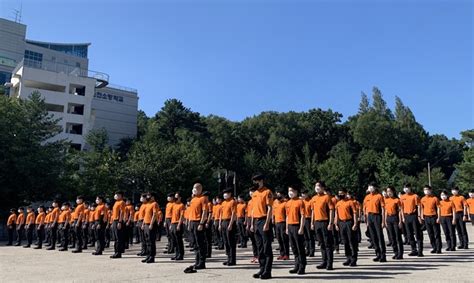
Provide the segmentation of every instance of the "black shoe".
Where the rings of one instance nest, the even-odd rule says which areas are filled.
[[[435,252],[437,253],[435,254],[442,254],[441,250],[439,250]]]
[[[412,251],[412,252],[407,255],[409,256],[418,256],[418,252],[416,251]]]
[[[350,263],[350,266],[353,267],[357,266],[357,265],[356,261],[354,261]]]
[[[444,251],[452,251],[452,249],[450,248],[448,248]]]
[[[373,249],[374,247],[372,244],[368,246],[368,249]]]
[[[304,275],[305,273],[305,267],[300,267],[297,273],[299,275]]]
[[[141,260],[142,263],[146,263],[148,261],[150,257],[146,257],[145,259]]]
[[[113,254],[113,255],[109,257],[113,259],[114,259],[123,257],[120,255],[122,254],[115,253],[117,254]]]
[[[380,262],[387,262],[386,257],[384,256],[380,258]]]
[[[138,256],[145,256],[145,253],[143,252],[141,252],[136,255]]]
[[[311,252],[309,255],[309,257],[314,257],[314,255],[315,257],[314,252]]]
[[[12,243],[7,243],[6,247],[7,246],[12,246]]]
[[[379,262],[381,258],[382,257],[378,256],[372,260],[375,262]]]
[[[179,257],[174,260],[178,261],[182,261],[183,259],[183,257]]]
[[[42,249],[42,247],[40,246],[38,246],[33,249]]]
[[[456,248],[460,249],[464,249],[464,247],[463,246],[459,246]]]
[[[172,258],[169,259],[171,260],[176,260],[176,257],[172,257]]]
[[[328,265],[326,268],[326,270],[333,270],[333,266],[332,265]]]
[[[61,249],[58,250],[60,251],[67,251],[69,249],[65,248],[61,248]]]
[[[260,274],[260,279],[264,280],[271,279],[272,277],[270,273],[265,273],[261,275]]]
[[[436,253],[436,249],[435,251],[434,249],[430,251],[431,254],[435,254]]]
[[[343,264],[343,266],[349,266],[351,262],[350,258],[349,260],[348,258]]]
[[[389,247],[392,246],[392,243],[389,243],[385,246]]]
[[[228,265],[229,263],[226,261],[221,264],[225,265]]]
[[[155,261],[155,258],[154,257],[150,257],[146,262],[147,264],[152,263],[156,262]]]
[[[76,249],[78,250],[73,250],[72,253],[82,253],[82,250]]]
[[[424,254],[421,252],[419,252],[417,256],[418,257],[424,257]]]
[[[184,273],[195,273],[197,272],[194,268],[193,266],[191,266],[187,267],[184,271]]]
[[[296,274],[298,272],[298,268],[294,267],[296,268],[289,270],[289,273],[292,274]]]
[[[45,250],[55,250],[55,248],[54,247],[50,247]]]
[[[397,259],[398,255],[394,255],[393,257],[392,255],[392,259]]]
[[[93,252],[92,255],[102,255],[102,252]]]
[[[206,269],[206,268],[205,264],[200,264],[202,265],[194,266],[195,271],[196,270],[199,270]]]
[[[398,260],[402,260],[403,259],[403,255],[399,255],[395,258]]]
[[[28,245],[24,245],[26,246],[23,246],[23,248],[30,248],[32,246]]]
[[[17,243],[17,244],[14,245],[16,246],[21,246],[21,243]]]
[[[253,274],[253,278],[257,279],[260,278],[261,274],[259,273],[255,273],[257,274]]]
[[[327,265],[326,263],[323,263],[317,266],[315,267],[318,269],[326,269]]]
[[[226,265],[229,266],[234,266],[237,264],[234,262],[230,262]]]

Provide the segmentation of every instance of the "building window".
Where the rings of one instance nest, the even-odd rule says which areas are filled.
[[[43,54],[36,52],[28,50],[25,50],[24,58],[25,60],[25,65],[33,67],[41,68],[42,63],[43,59]]]

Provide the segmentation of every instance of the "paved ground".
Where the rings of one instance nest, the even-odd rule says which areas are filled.
[[[90,255],[91,250],[81,254],[74,254],[66,252],[26,249],[18,247],[6,247],[2,242],[0,248],[0,282],[99,282],[103,281],[126,282],[130,281],[141,282],[201,282],[215,280],[222,282],[239,282],[260,281],[252,278],[252,274],[257,271],[257,265],[249,263],[250,249],[238,250],[238,266],[228,267],[222,265],[224,257],[222,251],[213,251],[213,256],[209,261],[206,270],[191,274],[184,274],[183,269],[193,263],[193,254],[188,252],[184,261],[177,263],[169,260],[169,256],[161,253],[166,242],[159,242],[158,247],[159,255],[156,263],[147,265],[140,262],[140,258],[136,257],[138,246],[133,247],[122,259],[115,260],[109,259],[110,249],[102,256],[97,257]],[[318,271],[315,266],[320,258],[319,254],[314,258],[309,258],[307,274],[303,276],[291,275],[287,272],[292,266],[293,260],[285,262],[275,261],[273,275],[275,281],[286,282],[292,282],[328,279],[332,282],[364,280],[378,282],[385,281],[396,282],[400,281],[421,282],[474,282],[474,227],[469,224],[470,250],[461,250],[454,252],[445,252],[441,255],[431,255],[426,245],[424,258],[413,258],[407,257],[402,261],[390,260],[385,264],[371,262],[374,255],[373,250],[368,250],[364,241],[360,254],[359,266],[355,268],[343,267],[341,263],[345,260],[342,255],[335,255],[334,271]],[[391,259],[391,247],[388,253]]]

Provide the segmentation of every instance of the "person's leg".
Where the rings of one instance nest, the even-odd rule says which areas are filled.
[[[386,261],[386,247],[385,242],[382,225],[382,216],[380,215],[375,215],[375,221],[376,227],[375,225],[376,231],[376,236],[380,251],[381,257],[380,261],[382,262]]]
[[[416,255],[417,253],[416,243],[415,238],[415,230],[416,230],[415,226],[416,224],[414,223],[415,219],[414,220],[415,215],[405,215],[405,221],[407,233],[407,237],[408,237],[411,248],[411,254],[409,255]]]
[[[431,220],[435,219],[431,217],[425,217],[425,225],[428,236],[429,236],[430,244],[432,248],[432,253],[435,253],[437,249],[436,247],[435,238],[434,226],[434,222]]]
[[[184,229],[184,225],[181,225],[180,229],[176,233],[177,242],[177,246],[176,247],[178,252],[177,257],[179,259],[183,259],[185,252],[184,248],[183,235]]]
[[[264,264],[264,273],[261,275],[264,277],[271,277],[272,268],[273,256],[272,243],[273,235],[271,229],[270,229],[266,231],[263,230],[263,226],[262,224],[261,229],[263,236],[263,251],[265,259]],[[264,219],[263,224],[265,221]]]
[[[373,260],[375,261],[379,261],[381,257],[381,251],[380,246],[378,240],[376,226],[378,224],[376,224],[374,215],[369,214],[368,217],[368,222],[367,224],[371,241],[371,243],[375,250],[376,256],[377,257]]]
[[[260,277],[265,271],[265,259],[266,261],[264,250],[264,241],[263,228],[264,222],[261,220],[255,220],[254,228],[255,234],[254,232],[256,246],[256,248],[257,246],[259,267],[260,267],[258,274]]]
[[[418,219],[418,217],[415,217],[414,224],[416,240],[417,244],[418,256],[423,256],[423,233],[421,229],[421,225]]]
[[[463,249],[468,249],[468,245],[469,241],[468,236],[466,225],[466,222],[464,222],[463,216],[462,212],[460,216],[460,221],[459,223],[461,235],[462,241],[460,241]]]
[[[236,238],[237,227],[235,223],[234,223],[230,231],[228,231],[228,237],[230,249],[229,261],[229,265],[234,265],[236,264],[236,260],[237,236]]]
[[[436,253],[440,254],[441,252],[442,245],[441,244],[441,237],[440,224],[435,221],[437,221],[436,218],[433,218],[434,223],[433,226],[434,230],[435,242]]]

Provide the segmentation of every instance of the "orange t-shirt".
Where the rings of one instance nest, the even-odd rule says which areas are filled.
[[[399,199],[395,197],[388,197],[384,199],[385,206],[385,210],[386,210],[388,216],[391,216],[398,215],[399,210],[401,206],[400,199]]]
[[[207,199],[206,197],[201,195],[202,196],[197,196],[193,197],[190,203],[188,216],[190,221],[200,221],[202,216],[203,211],[207,211],[208,208],[207,203]]]
[[[46,213],[46,214],[44,223],[47,224],[51,223],[51,212],[50,212]]]
[[[59,208],[57,208],[57,207],[53,209],[51,213],[51,223],[54,223],[55,220],[56,222],[58,218],[60,213]]]
[[[237,206],[236,214],[237,218],[244,218],[245,216],[245,210],[247,206],[245,203],[238,203]]]
[[[439,204],[439,201],[437,197],[436,196],[428,195],[430,196],[425,196],[422,198],[421,199],[420,203],[422,208],[422,212],[424,216],[437,216],[437,208]]]
[[[17,220],[16,224],[18,225],[22,225],[25,224],[25,218],[24,213],[20,213],[18,216],[16,222]]]
[[[78,220],[78,219],[83,217],[84,212],[85,208],[84,204],[83,203],[78,205],[77,206],[74,211],[73,216],[73,220]]]
[[[138,209],[137,211],[135,211],[133,219],[134,222],[138,222],[139,220],[139,215],[140,213]]]
[[[222,203],[222,208],[220,218],[222,220],[230,220],[232,217],[232,212],[234,211],[235,214],[236,206],[236,202],[234,199],[230,199],[228,200],[224,200]]]
[[[217,203],[218,204],[213,205],[212,214],[212,219],[214,220],[218,220],[221,212],[222,207],[221,204]]]
[[[159,221],[159,213],[160,209],[158,203],[156,201],[145,204],[145,206],[144,223],[147,224],[151,224],[153,216],[153,214],[155,214],[155,218],[154,221],[157,222]]]
[[[171,223],[174,224],[179,223],[179,222],[181,218],[184,214],[185,208],[184,204],[180,202],[174,202],[171,208],[170,215],[171,213]]]
[[[125,206],[125,215],[124,220],[127,221],[130,219],[133,221],[134,213],[134,209],[133,205],[130,204]]]
[[[385,207],[385,204],[383,196],[379,193],[374,193],[376,194],[369,194],[365,196],[364,202],[365,212],[368,213],[379,214],[381,213],[381,209]]]
[[[466,205],[466,201],[464,197],[459,195],[455,196],[452,196],[448,199],[452,201],[455,207],[455,212],[463,212],[464,210],[464,205]]]
[[[304,214],[305,218],[310,218],[311,216],[311,199],[309,198],[305,199],[304,198],[303,202],[305,206],[305,212]]]
[[[89,214],[87,220],[89,223],[90,223],[94,222],[95,214],[95,210],[89,210]]]
[[[172,218],[171,214],[171,210],[174,203],[174,201],[170,202],[169,201],[166,205],[165,210],[165,218],[168,219]]]
[[[85,222],[89,222],[90,214],[90,210],[88,209],[84,209],[83,217],[83,221]]]
[[[58,223],[64,223],[69,219],[71,218],[71,214],[70,210],[66,209],[67,210],[64,210],[59,214]]]
[[[142,221],[143,220],[145,215],[145,211],[146,203],[142,203],[139,209],[139,221]]]
[[[251,199],[247,202],[247,206],[246,215],[249,219],[252,215],[252,199]]]
[[[419,196],[413,193],[408,194],[409,193],[402,195],[400,198],[402,209],[404,214],[410,214],[417,213],[417,209],[420,202]]]
[[[101,218],[102,216],[102,221],[105,222],[107,222],[108,218],[108,210],[105,204],[98,204],[94,212],[94,221],[99,221]]]
[[[273,196],[271,190],[265,187],[263,187],[255,191],[252,195],[252,216],[255,218],[262,218],[267,216],[267,206],[272,206],[273,204]]]
[[[11,225],[16,224],[17,217],[15,213],[12,213],[9,217],[7,221],[7,225]]]
[[[44,212],[42,212],[40,213],[36,216],[35,224],[41,224],[43,222],[44,225],[45,216],[46,217]]]
[[[354,202],[349,200],[339,200],[335,206],[335,210],[337,211],[338,219],[338,220],[343,221],[353,220],[353,214],[357,212]]]
[[[27,226],[29,224],[34,224],[35,218],[35,213],[33,212],[31,212],[27,214],[26,222]]]
[[[305,215],[305,205],[303,200],[297,199],[291,199],[284,203],[283,204],[286,211],[286,221],[288,225],[291,225],[300,224],[301,217]]]
[[[122,215],[122,221],[124,220],[125,212],[125,203],[123,200],[119,200],[115,202],[112,209],[112,220],[114,221],[119,220],[120,216],[120,212]]]
[[[468,198],[466,201],[466,202],[468,206],[469,215],[470,214],[474,214],[474,198]]]
[[[453,216],[453,212],[455,211],[455,207],[454,203],[450,200],[442,200],[439,202],[440,214],[441,214],[440,216],[448,217],[449,216]]]
[[[273,212],[275,219],[275,223],[287,222],[286,221],[286,202],[284,201],[274,201],[273,206]]]
[[[311,200],[311,206],[313,213],[313,220],[316,221],[324,221],[329,220],[330,215],[330,211],[334,210],[334,205],[332,199],[331,201],[331,196],[325,194],[323,195],[316,194]]]

